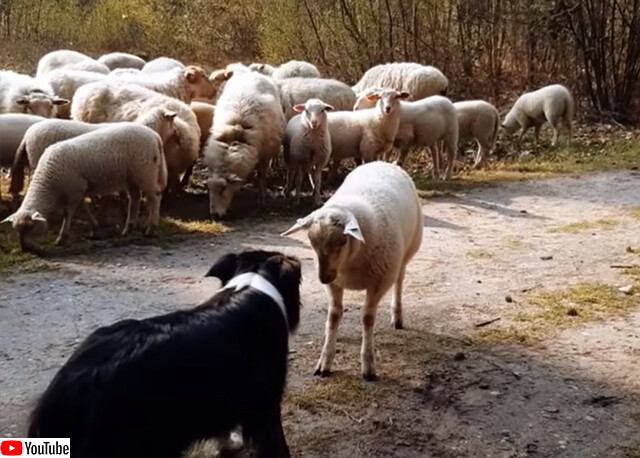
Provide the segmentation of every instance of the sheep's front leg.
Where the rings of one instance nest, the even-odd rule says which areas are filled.
[[[283,197],[286,199],[289,198],[291,192],[294,184],[295,174],[295,169],[293,165],[289,165],[287,169],[287,175],[285,188],[283,193]]]
[[[523,125],[520,130],[519,137],[518,135],[517,142],[517,146],[520,146],[522,139],[528,128],[528,127]]]
[[[146,195],[145,195],[147,203],[148,210],[148,216],[147,223],[145,231],[145,236],[152,236],[155,228],[159,225],[160,213],[160,209],[162,197],[162,193],[154,193],[152,192]],[[135,200],[139,201],[139,197]]]
[[[297,169],[295,177],[296,196],[295,197],[294,204],[297,205],[299,204],[301,199],[302,185],[304,174],[303,168],[299,166]]]
[[[552,146],[556,147],[558,139],[558,125],[559,123],[555,122],[557,123],[551,124],[551,126],[553,131]]]
[[[379,286],[374,289],[367,290],[365,304],[362,310],[362,316],[363,334],[361,350],[361,372],[364,380],[369,381],[377,380],[374,357],[374,328],[377,309],[379,303],[384,294],[387,290]]]
[[[321,356],[315,368],[314,375],[318,375],[322,377],[328,376],[331,371],[331,366],[336,353],[337,332],[343,313],[343,299],[344,289],[336,285],[332,284],[327,287],[331,297],[326,324],[325,333],[325,339],[322,351]]]
[[[322,169],[320,166],[316,166],[313,171],[313,180],[314,204],[318,206],[322,204],[321,193],[322,173]]]
[[[409,150],[409,145],[400,145],[399,149],[400,149],[399,157],[398,158],[395,163],[397,165],[401,167],[403,167],[407,157]]]
[[[83,199],[82,203],[81,201],[81,206],[83,210],[89,221],[91,228],[90,237],[94,237],[96,229],[100,226],[97,220],[91,211],[90,208]]]
[[[539,135],[541,127],[541,125],[538,125],[534,126],[534,145],[537,146],[539,142]],[[555,140],[553,144],[555,147]]]
[[[487,148],[479,141],[477,141],[478,146],[478,150],[476,154],[476,158],[473,167],[475,169],[481,168],[485,163],[488,155],[489,148]]]
[[[63,219],[60,230],[59,234],[55,242],[56,245],[61,245],[65,243],[68,238],[70,231],[71,221],[77,207],[80,203],[84,197],[84,193],[80,198],[80,200],[70,198],[68,204],[65,209],[63,213]]]

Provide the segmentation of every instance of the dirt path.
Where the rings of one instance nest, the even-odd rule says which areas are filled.
[[[302,326],[292,344],[289,388],[284,408],[287,436],[294,456],[577,457],[640,456],[640,310],[546,334],[542,342],[524,346],[506,339],[492,344],[491,332],[510,329],[515,314],[535,309],[528,299],[539,291],[568,290],[572,285],[601,283],[618,287],[629,283],[629,277],[609,264],[640,264],[640,255],[624,251],[627,246],[640,246],[640,216],[630,208],[640,206],[640,176],[632,171],[511,184],[476,190],[459,196],[425,201],[426,229],[422,248],[410,266],[405,289],[405,331],[392,331],[388,325],[388,299],[379,313],[376,334],[379,383],[363,383],[359,377],[359,310],[363,297],[359,292],[346,295],[347,310],[341,327],[334,376],[322,380],[310,376],[322,343],[326,304],[325,292],[314,274],[312,252],[301,238],[280,238],[277,234],[293,221],[281,218],[262,223],[244,220],[231,224],[233,230],[221,236],[191,239],[172,247],[129,246],[56,261],[57,270],[15,275],[0,279],[0,436],[21,436],[29,408],[77,343],[94,328],[127,317],[143,317],[193,305],[215,291],[218,281],[201,277],[216,257],[230,250],[259,247],[282,250],[302,258],[305,272]],[[474,324],[497,317],[502,320],[480,329]]]

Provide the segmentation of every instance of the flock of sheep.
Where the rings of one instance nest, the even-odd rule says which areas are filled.
[[[294,60],[277,67],[264,64],[232,64],[207,76],[202,68],[164,57],[147,62],[131,54],[113,53],[95,59],[75,51],[61,50],[49,53],[40,59],[35,77],[0,70],[0,167],[12,170],[10,190],[15,212],[3,221],[13,223],[23,250],[37,250],[32,238],[46,230],[50,222],[63,218],[57,242],[63,242],[69,233],[71,218],[80,206],[93,226],[98,224],[84,200],[117,193],[127,197],[129,205],[123,234],[137,225],[141,192],[145,198],[149,215],[144,230],[150,235],[158,222],[162,193],[177,193],[187,184],[198,156],[209,171],[207,182],[211,216],[222,217],[229,211],[235,193],[256,175],[262,203],[266,197],[268,167],[279,167],[281,150],[288,171],[285,196],[295,191],[295,202],[300,200],[304,175],[310,176],[315,204],[321,205],[322,171],[329,165],[334,176],[342,159],[353,158],[356,162],[393,161],[402,167],[411,149],[425,146],[431,151],[433,178],[440,178],[441,152],[446,152],[445,180],[453,175],[459,140],[474,137],[479,146],[474,166],[482,166],[495,143],[500,127],[511,133],[520,127],[520,138],[532,126],[537,140],[541,124],[549,122],[554,132],[553,143],[557,143],[558,129],[563,123],[568,129],[570,142],[575,102],[567,89],[556,84],[520,96],[501,124],[498,110],[486,101],[451,102],[445,95],[450,81],[436,68],[415,63],[380,64],[368,70],[354,87],[333,79],[322,78],[314,64]],[[26,167],[31,171],[30,184],[21,202]]]

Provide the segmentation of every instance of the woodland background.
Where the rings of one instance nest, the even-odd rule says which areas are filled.
[[[0,0],[0,67],[32,72],[41,55],[53,49],[71,48],[96,56],[113,50],[132,52],[146,58],[168,55],[212,69],[233,61],[278,63],[293,58],[307,60],[316,64],[324,74],[354,83],[366,69],[378,63],[390,61],[415,61],[437,66],[450,78],[452,99],[485,98],[503,107],[522,91],[555,82],[566,84],[578,96],[583,120],[597,120],[625,124],[640,122],[640,0],[237,0]]]

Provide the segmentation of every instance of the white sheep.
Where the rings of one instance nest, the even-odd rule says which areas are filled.
[[[104,54],[97,61],[107,66],[112,71],[116,69],[136,69],[141,70],[145,65],[144,59],[129,53],[113,52],[115,53]]]
[[[406,92],[399,92],[392,89],[385,89],[380,91],[374,91],[367,95],[368,99],[376,102],[375,108],[356,111],[339,111],[328,114],[329,129],[331,140],[331,156],[333,161],[332,174],[336,175],[340,161],[346,158],[360,158],[365,162],[369,162],[383,158],[392,151],[399,125],[401,112],[400,107],[402,99],[407,99],[410,95]]]
[[[280,90],[283,109],[287,120],[291,119],[296,114],[293,108],[296,105],[304,104],[309,99],[319,99],[332,106],[338,111],[351,110],[356,100],[356,95],[349,86],[339,81],[331,79],[313,78],[288,78],[274,81]]]
[[[172,70],[178,68],[183,69],[185,68],[184,64],[177,60],[172,58],[166,57],[160,57],[147,62],[146,62],[141,71],[144,73],[149,73],[162,72]]]
[[[285,125],[285,121],[280,102],[278,89],[269,78],[254,72],[241,72],[234,75],[227,83],[217,105],[210,138],[204,150],[204,164],[208,167],[210,174],[207,184],[209,190],[210,212],[213,216],[221,217],[225,215],[237,190],[257,171],[260,193],[260,202],[263,203],[266,196],[266,173],[269,163],[279,155]]]
[[[55,115],[57,108],[69,104],[69,100],[57,97],[54,94],[53,88],[49,84],[26,75],[8,71],[0,71],[0,114],[5,113],[19,113],[32,114],[45,117],[51,117]]]
[[[239,62],[229,64],[223,69],[214,70],[209,76],[209,80],[216,90],[216,96],[211,100],[203,100],[204,102],[215,104],[223,92],[226,83],[234,74],[247,73],[251,71],[248,67]]]
[[[143,72],[140,70],[133,68],[118,68],[116,69],[111,71],[107,76],[114,78],[123,77],[121,76],[128,75],[126,76],[133,75],[137,75]]]
[[[212,125],[215,114],[215,106],[207,103],[192,101],[190,107],[194,113],[197,119],[201,134],[200,141],[200,149],[203,149],[210,135]]]
[[[303,105],[294,105],[294,110],[300,114],[294,117],[289,121],[285,130],[283,142],[284,157],[288,170],[286,187],[284,193],[285,197],[289,196],[294,184],[296,189],[295,204],[299,204],[303,177],[308,174],[313,184],[314,202],[317,206],[321,204],[321,185],[322,171],[328,164],[331,152],[331,140],[328,127],[327,112],[335,108],[318,99],[310,99]]]
[[[43,76],[51,71],[62,68],[66,68],[76,70],[88,71],[106,74],[110,71],[109,67],[86,55],[73,50],[57,50],[47,54],[40,59],[37,69],[37,77]]]
[[[304,61],[291,60],[276,67],[266,64],[254,63],[249,66],[250,70],[258,72],[276,79],[280,79],[296,77],[309,78],[320,78],[321,74],[315,65]]]
[[[375,87],[390,88],[400,91],[406,91],[411,94],[412,100],[416,100],[435,95],[445,95],[448,88],[448,80],[441,71],[434,67],[421,65],[416,63],[389,63],[375,66],[367,71],[353,88],[354,91],[357,95],[367,89]]]
[[[316,264],[320,282],[326,285],[330,298],[326,328],[325,340],[320,359],[315,369],[315,375],[325,376],[329,375],[336,350],[337,330],[343,314],[343,294],[345,289],[367,291],[362,314],[363,335],[361,351],[361,372],[366,381],[376,379],[373,332],[378,304],[393,285],[394,291],[391,312],[391,325],[397,329],[403,329],[402,308],[402,291],[407,265],[421,246],[423,230],[423,218],[420,201],[411,178],[398,166],[382,162],[373,162],[355,168],[331,198],[319,209],[301,219],[282,235],[289,235],[303,229],[308,229],[308,237],[316,255]]]
[[[553,130],[552,146],[556,146],[558,137],[558,130],[561,124],[565,125],[568,131],[568,145],[572,139],[572,122],[574,117],[575,107],[574,99],[568,89],[561,85],[557,84],[546,86],[537,90],[523,94],[517,100],[504,119],[502,126],[508,134],[520,128],[518,143],[529,128],[534,127],[534,138],[537,145],[541,126],[548,121]]]
[[[41,81],[51,86],[57,97],[68,100],[72,100],[78,88],[86,84],[99,81],[104,81],[109,76],[98,73],[77,70],[73,70],[66,68],[53,70],[38,78]],[[71,103],[58,106],[56,113],[56,117],[66,119],[70,118],[71,110]]]
[[[401,150],[396,164],[403,166],[411,147],[428,147],[431,153],[433,165],[432,172],[435,179],[440,176],[440,146],[446,147],[448,163],[444,178],[450,179],[453,173],[458,146],[459,126],[457,113],[454,105],[448,98],[441,96],[432,96],[424,99],[400,104],[400,116],[399,125],[393,145]],[[381,90],[375,87],[364,91],[360,94],[354,106],[354,110],[360,110],[368,108],[373,103],[367,99],[371,94]]]
[[[142,73],[123,73],[109,74],[108,78],[115,81],[128,84],[135,84],[182,101],[189,104],[195,97],[210,98],[215,96],[216,90],[202,69],[196,66],[188,66],[184,68],[175,68],[164,72]]]
[[[24,172],[27,165],[33,172],[37,167],[38,163],[45,150],[51,145],[104,127],[113,126],[113,123],[105,123],[93,124],[79,121],[51,119],[45,121],[26,130],[22,139],[17,148],[11,169],[11,184],[9,190],[12,196],[12,202],[18,202],[24,183]],[[140,115],[134,122],[153,129],[160,136],[164,145],[175,139],[175,112],[165,110],[161,107],[156,107]]]
[[[127,217],[122,234],[128,233],[131,224],[136,223],[139,210],[140,190],[145,195],[148,211],[148,218],[145,233],[150,236],[159,219],[159,211],[162,192],[167,183],[167,172],[162,150],[162,142],[158,134],[147,127],[131,123],[127,125],[121,124],[102,128],[50,146],[41,157],[21,206],[18,210],[3,221],[12,223],[20,238],[22,250],[37,250],[30,238],[47,229],[47,222],[61,214],[63,219],[57,242],[63,244],[69,233],[71,220],[78,206],[84,208],[94,228],[98,223],[83,202],[87,193],[104,195],[127,191],[129,199]]]
[[[458,116],[459,126],[459,140],[474,138],[478,144],[478,148],[474,164],[474,168],[481,167],[485,162],[488,155],[494,147],[498,135],[500,124],[500,116],[498,111],[494,106],[487,102],[482,100],[473,100],[454,103],[455,108]]]
[[[180,176],[194,164],[198,157],[201,135],[196,116],[189,106],[178,100],[136,85],[123,85],[119,83],[110,81],[103,81],[82,86],[75,94],[72,105],[72,118],[76,120],[94,123],[111,122],[134,121],[141,115],[156,107],[175,112],[179,115],[173,120],[176,131],[176,140],[170,140],[165,146],[165,154],[169,175],[169,190],[172,192],[180,190]]]

